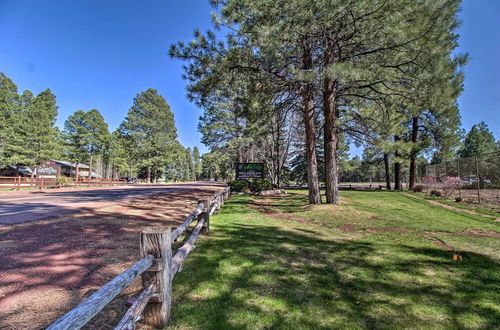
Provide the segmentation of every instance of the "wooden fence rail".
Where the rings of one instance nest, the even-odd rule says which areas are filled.
[[[146,228],[141,232],[140,249],[142,259],[111,280],[88,298],[47,328],[48,330],[71,329],[79,329],[87,323],[139,275],[142,279],[143,290],[115,328],[122,330],[135,328],[135,323],[142,319],[145,324],[158,328],[165,327],[170,317],[172,293],[172,282],[174,275],[182,270],[182,263],[195,247],[195,243],[201,232],[208,233],[209,229],[210,217],[214,212],[220,209],[226,199],[230,198],[230,188],[226,187],[214,195],[213,199],[199,201],[194,211],[186,217],[182,224],[173,230],[169,228],[159,227]],[[179,238],[197,217],[198,222],[183,245],[172,255],[172,242]]]
[[[6,177],[0,176],[0,188],[11,188],[16,190],[20,190],[23,188],[34,188],[38,189],[55,188],[86,186],[108,186],[121,185],[126,183],[127,180],[100,178],[81,178],[77,179],[73,178],[60,177],[60,179],[56,178],[32,177]]]

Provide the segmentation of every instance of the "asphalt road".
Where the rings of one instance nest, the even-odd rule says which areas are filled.
[[[205,187],[211,184],[205,183],[191,183],[189,184],[165,185],[132,185],[119,187],[88,189],[73,189],[54,191],[47,190],[38,192],[14,192],[4,193],[0,195],[0,226],[4,225],[8,225],[30,221],[41,220],[88,210],[92,210],[137,198],[142,198],[176,191],[185,190],[201,187]]]

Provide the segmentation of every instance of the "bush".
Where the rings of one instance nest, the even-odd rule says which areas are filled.
[[[459,203],[462,201],[462,198],[460,197],[456,197],[455,200],[458,204]]]
[[[461,180],[460,177],[445,177],[443,181],[443,193],[445,198],[447,198],[451,197],[456,189],[460,189],[463,185]]]
[[[244,191],[249,190],[253,192],[259,192],[265,190],[269,190],[273,189],[273,185],[272,184],[269,180],[261,179],[255,179],[251,180],[238,180],[230,181],[228,184],[233,192],[240,192]]]
[[[424,186],[422,185],[416,185],[413,187],[413,191],[416,192],[422,192],[424,190]]]
[[[249,181],[247,180],[233,180],[228,183],[231,189],[231,191],[237,192],[241,192],[248,189],[249,187]]]
[[[441,195],[442,195],[440,191],[434,190],[433,189],[430,193],[431,196],[437,197],[441,197]]]
[[[70,177],[62,176],[60,176],[56,178],[57,185],[63,187],[65,187],[72,186],[74,183],[73,179]]]
[[[436,177],[428,176],[424,176],[420,178],[423,184],[424,188],[428,194],[428,192],[432,185],[436,183]]]
[[[273,189],[273,185],[272,184],[269,180],[263,179],[255,179],[250,182],[249,189],[253,192],[260,192],[265,190],[269,190]]]

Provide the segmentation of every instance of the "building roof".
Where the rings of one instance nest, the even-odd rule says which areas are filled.
[[[54,160],[54,161],[57,165],[74,168],[76,167],[76,163],[68,162],[69,161]],[[79,168],[82,169],[89,169],[89,166],[85,164],[81,163],[79,163]]]

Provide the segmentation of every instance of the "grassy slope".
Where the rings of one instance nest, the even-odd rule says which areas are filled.
[[[488,328],[500,323],[498,257],[499,240],[495,238],[473,238],[463,231],[478,230],[500,231],[498,225],[486,218],[447,210],[392,192],[345,192],[342,206],[325,205],[307,206],[305,195],[299,192],[284,198],[266,199],[267,209],[279,210],[278,214],[263,215],[247,203],[254,203],[253,198],[246,196],[234,196],[225,205],[221,214],[213,217],[210,237],[203,237],[174,281],[174,295],[171,327],[212,329],[301,328],[430,328],[443,327]],[[438,238],[468,256],[462,263],[452,260],[453,253],[436,244]],[[410,232],[395,232],[396,227]],[[461,233],[456,237],[445,233]]]

